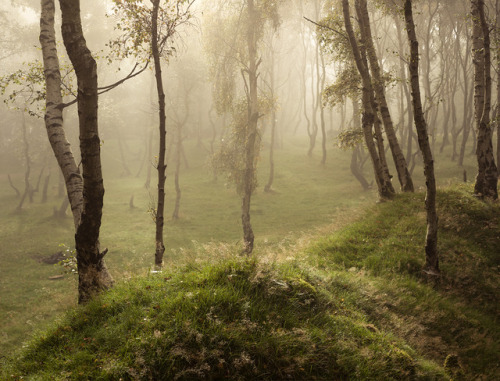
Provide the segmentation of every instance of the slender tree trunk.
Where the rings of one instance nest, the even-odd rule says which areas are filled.
[[[471,12],[473,23],[473,52],[474,74],[474,105],[477,136],[476,154],[478,165],[478,172],[475,183],[474,190],[475,194],[479,197],[494,200],[498,199],[498,192],[497,188],[498,178],[497,168],[495,164],[492,141],[492,132],[490,122],[491,100],[491,91],[492,86],[491,79],[490,35],[489,28],[484,12],[484,0],[471,0]]]
[[[80,16],[80,0],[60,0],[62,15],[62,34],[67,53],[74,67],[78,84],[78,106],[83,183],[83,208],[80,220],[76,230],[75,239],[79,280],[79,303],[85,303],[96,294],[110,287],[113,282],[103,259],[108,249],[100,251],[99,235],[102,213],[104,191],[101,166],[97,111],[98,107],[97,84],[97,66],[86,44],[83,33]]]
[[[122,176],[130,176],[131,174],[130,168],[128,166],[126,162],[126,159],[123,147],[122,135],[119,131],[117,135],[117,137],[119,150],[121,162],[122,163],[123,171]]]
[[[179,180],[180,169],[181,155],[182,145],[181,130],[181,126],[177,126],[178,129],[177,134],[178,132],[175,157],[175,168],[174,181],[176,193],[176,196],[174,210],[172,215],[172,219],[176,221],[179,217],[179,213],[181,196],[181,192]]]
[[[30,186],[29,195],[29,199],[30,203],[33,203],[34,199],[34,194],[39,192],[41,179],[44,171],[45,169],[45,165],[40,171],[37,180],[35,188]]]
[[[389,144],[402,190],[406,192],[414,192],[414,186],[410,174],[408,170],[406,161],[398,141],[394,128],[388,105],[386,100],[383,80],[373,40],[370,23],[367,4],[366,0],[356,0],[356,7],[358,18],[360,22],[360,28],[362,37],[366,48],[367,56],[370,65],[373,81],[373,85],[382,120]]]
[[[458,165],[462,167],[465,158],[465,154],[466,146],[471,128],[470,115],[469,110],[471,106],[471,90],[474,90],[468,88],[469,83],[467,78],[468,76],[464,80],[464,100],[463,104],[464,108],[463,112],[462,131],[462,138],[459,155],[458,161]]]
[[[158,185],[157,206],[155,222],[156,222],[156,233],[155,238],[156,242],[155,259],[155,266],[161,269],[163,262],[163,255],[165,250],[163,234],[164,226],[164,213],[166,169],[165,157],[166,147],[166,124],[165,101],[165,95],[163,87],[162,72],[161,68],[160,55],[158,45],[158,22],[159,0],[151,0],[153,4],[152,17],[152,37],[151,44],[154,63],[159,109],[159,149],[157,169],[158,173]]]
[[[375,117],[375,113],[373,109],[373,90],[367,66],[364,63],[354,33],[350,17],[349,0],[342,0],[343,13],[346,30],[357,67],[362,79],[362,102],[363,106],[362,125],[366,145],[370,154],[375,173],[375,177],[378,187],[379,196],[383,199],[388,199],[392,198],[394,194],[394,190],[390,181],[384,173],[384,169],[379,157],[373,138],[373,128]]]
[[[216,125],[213,120],[212,115],[213,110],[214,106],[212,104],[212,106],[208,113],[209,121],[212,128],[212,138],[210,142],[210,153],[212,158],[215,152],[215,143],[217,139],[217,129]],[[218,176],[216,166],[213,166],[213,181],[217,183]]]
[[[49,183],[51,175],[51,171],[49,167],[49,171],[46,177],[45,177],[43,186],[41,202],[44,203],[46,203],[48,198],[48,191]]]
[[[245,165],[243,184],[242,211],[242,221],[244,240],[244,253],[249,254],[253,251],[254,243],[254,235],[250,220],[250,211],[251,197],[255,188],[255,156],[257,137],[257,124],[259,116],[258,109],[258,98],[257,87],[258,69],[259,63],[256,58],[257,53],[256,49],[257,39],[255,28],[255,21],[257,16],[255,6],[253,0],[247,0],[248,23],[247,36],[248,62],[248,92],[247,96],[248,106],[248,121],[246,129]]]
[[[326,68],[324,60],[323,54],[320,50],[321,70],[321,77],[320,88],[318,94],[318,99],[320,111],[320,123],[322,139],[322,154],[321,165],[325,165],[327,156],[326,142],[327,138],[326,131],[324,111],[324,108],[322,100],[322,96],[325,85],[326,77]]]
[[[370,185],[364,176],[362,172],[362,164],[360,163],[361,155],[361,144],[359,144],[353,149],[352,153],[350,165],[351,172],[361,185],[364,190],[368,190],[371,186]],[[353,113],[353,125],[354,129],[361,129],[361,125],[359,117],[359,101],[356,99],[352,99]]]
[[[271,140],[270,145],[269,160],[270,168],[268,180],[264,188],[264,192],[270,192],[274,179],[274,149],[275,145],[276,125],[276,111],[274,107],[271,114]],[[274,100],[275,81],[274,66],[275,62],[274,55],[274,50],[271,50],[270,74],[270,78],[271,96]]]
[[[16,193],[16,196],[19,197],[21,196],[21,194],[19,190],[14,184],[11,178],[10,174],[8,174],[8,178],[10,186],[13,188]]]
[[[406,23],[406,27],[410,49],[410,80],[412,92],[412,103],[414,111],[414,119],[418,137],[419,146],[423,156],[424,164],[424,173],[427,187],[425,204],[427,215],[427,229],[425,249],[426,257],[426,262],[424,271],[432,275],[437,275],[440,273],[437,247],[438,219],[436,209],[436,185],[434,171],[433,159],[427,131],[427,126],[422,107],[419,82],[419,60],[418,43],[415,31],[415,26],[413,21],[412,4],[412,0],[405,0],[404,13]]]
[[[21,211],[27,196],[28,198],[31,191],[31,187],[29,179],[31,170],[31,161],[29,153],[29,144],[27,136],[27,129],[25,117],[24,112],[21,112],[22,121],[23,141],[23,151],[25,162],[25,173],[24,178],[25,188],[19,203],[17,206],[16,210]]]
[[[464,57],[459,56],[462,70],[463,88],[463,108],[462,131],[462,139],[458,159],[458,165],[463,167],[463,161],[464,161],[466,145],[471,128],[470,127],[470,114],[469,110],[472,106],[471,102],[472,98],[473,86],[469,89],[470,82],[469,77],[470,66],[469,65],[470,60],[469,58],[471,53],[470,44],[469,32],[467,29],[464,35],[465,40],[464,53]]]

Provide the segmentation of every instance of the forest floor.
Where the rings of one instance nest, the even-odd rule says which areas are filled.
[[[61,202],[54,195],[47,204],[27,204],[21,212],[14,212],[17,199],[8,185],[5,174],[1,175],[0,200],[4,210],[12,210],[1,216],[0,281],[1,357],[7,373],[78,379],[88,374],[109,379],[158,378],[161,373],[165,379],[203,377],[282,379],[357,379],[446,378],[445,359],[449,373],[456,378],[494,379],[498,374],[499,333],[497,328],[499,271],[498,252],[500,211],[497,205],[484,204],[472,198],[470,185],[447,187],[460,181],[462,170],[437,161],[438,179],[443,190],[439,193],[441,276],[438,281],[428,279],[421,272],[425,218],[422,193],[398,196],[394,202],[373,205],[377,197],[374,191],[363,192],[349,173],[349,155],[334,149],[325,168],[296,149],[301,145],[289,141],[287,148],[277,151],[277,173],[273,193],[256,192],[251,215],[258,241],[255,256],[247,260],[235,255],[240,248],[239,200],[232,186],[226,185],[221,175],[215,183],[202,157],[193,159],[180,177],[183,190],[180,220],[167,224],[167,253],[164,273],[159,276],[148,274],[153,258],[153,225],[147,212],[151,195],[144,187],[144,177],[120,176],[117,162],[105,174],[106,196],[101,242],[110,249],[108,264],[118,282],[116,289],[87,307],[64,314],[76,301],[76,280],[73,274],[62,274],[60,266],[45,265],[42,261],[72,245],[71,219],[54,219],[50,211]],[[267,181],[267,165],[262,162],[258,180],[262,186]],[[11,360],[11,354],[24,344],[20,362]],[[415,173],[416,185],[423,183],[421,175]],[[20,183],[22,173],[12,178]],[[34,342],[27,343],[37,329]]]
[[[19,359],[8,362],[3,377],[43,379],[174,379],[321,379],[391,380],[414,379],[494,380],[499,376],[500,332],[498,328],[500,264],[498,253],[500,238],[500,205],[485,203],[473,198],[471,185],[458,185],[439,191],[441,277],[436,278],[423,274],[425,223],[422,193],[398,195],[395,200],[369,207],[352,223],[290,245],[246,258],[239,257],[237,248],[214,244],[200,247],[200,258],[178,268],[121,282],[112,290],[83,307],[73,309],[46,331],[42,331],[20,354]]]

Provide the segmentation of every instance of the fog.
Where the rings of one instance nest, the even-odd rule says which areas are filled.
[[[355,211],[380,199],[380,188],[362,130],[362,86],[347,40],[340,1],[233,1],[196,0],[187,11],[188,2],[165,11],[171,17],[177,12],[186,12],[164,43],[161,60],[166,114],[166,171],[163,266],[173,266],[184,261],[223,255],[228,249],[265,256],[295,240],[348,219]],[[148,39],[111,0],[81,0],[81,15],[85,39],[97,62],[99,94],[98,122],[105,193],[100,238],[112,276],[117,280],[159,269],[154,267],[155,225],[158,215],[159,106],[155,70]],[[40,3],[31,1],[1,2],[0,72],[3,102],[0,106],[0,200],[2,217],[0,258],[5,264],[0,271],[2,290],[15,299],[14,286],[22,268],[41,266],[40,261],[61,252],[60,261],[74,255],[74,228],[64,180],[48,139],[45,124],[45,89],[39,34]],[[438,186],[473,181],[478,169],[475,153],[477,134],[474,124],[474,88],[471,27],[466,1],[416,0],[414,14],[420,50],[420,85]],[[408,69],[409,48],[399,1],[369,1],[370,22],[378,63],[382,72],[385,94],[398,142],[417,191],[425,190],[422,158],[413,121]],[[76,77],[63,44],[60,9],[56,3],[55,31],[62,78],[63,103],[72,103],[78,91]],[[64,273],[64,286],[44,283],[62,268],[45,268],[26,283],[26,290],[43,289],[66,305],[72,303],[62,290],[69,287],[76,294],[76,277]],[[64,129],[77,165],[81,165],[77,103],[63,107]],[[402,188],[386,135],[374,136],[380,158],[385,157],[388,176],[396,193]],[[493,70],[492,123],[496,127],[498,71]],[[498,70],[498,31],[492,31],[493,68]],[[63,308],[50,307],[30,319],[42,321]],[[495,2],[487,2],[490,23],[496,25]],[[498,163],[498,128],[491,143]],[[160,33],[170,32],[164,19],[159,25]],[[375,116],[381,131],[386,134],[380,117]],[[358,34],[354,8],[351,17]]]

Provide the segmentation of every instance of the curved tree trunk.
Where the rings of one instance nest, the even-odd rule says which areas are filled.
[[[419,146],[423,156],[424,164],[424,171],[427,189],[425,203],[427,215],[427,229],[425,249],[426,255],[426,261],[424,271],[432,275],[439,275],[439,266],[437,246],[438,219],[436,209],[436,185],[434,173],[433,159],[427,131],[427,126],[422,107],[419,82],[419,60],[418,43],[415,31],[415,26],[413,21],[412,6],[411,0],[405,0],[404,13],[409,44],[410,44],[410,81],[412,92],[412,102],[414,113],[414,119],[418,137]]]
[[[386,100],[383,80],[374,44],[371,30],[367,4],[367,0],[356,0],[356,7],[358,18],[360,21],[361,34],[366,48],[367,56],[370,66],[373,79],[373,85],[376,96],[376,100],[379,106],[380,113],[389,144],[401,187],[402,191],[414,192],[414,186],[410,174],[408,170],[406,161],[398,141],[394,128],[388,105]]]
[[[342,0],[342,4],[345,27],[357,67],[362,79],[363,92],[362,101],[363,105],[362,126],[366,145],[370,154],[375,173],[375,177],[378,187],[379,196],[383,199],[388,199],[392,198],[394,194],[394,190],[390,181],[384,173],[383,166],[380,161],[379,154],[375,145],[372,131],[375,118],[372,101],[373,95],[373,90],[368,69],[364,63],[355,37],[354,32],[350,18],[349,0]]]
[[[59,106],[63,104],[61,92],[61,76],[60,72],[54,25],[54,21],[55,7],[54,0],[41,0],[40,36],[39,38],[42,48],[42,52],[44,68],[44,73],[46,81],[46,101],[45,124],[49,141],[61,171],[66,186],[67,196],[71,206],[75,229],[76,229],[79,223],[83,205],[83,180],[71,149],[70,144],[66,137],[63,125],[63,109]]]
[[[155,238],[156,242],[155,257],[155,266],[161,268],[163,261],[163,256],[165,249],[163,236],[164,220],[164,211],[166,168],[165,160],[166,142],[166,124],[165,101],[165,94],[163,88],[161,65],[158,43],[158,22],[159,0],[152,0],[153,5],[152,16],[152,38],[151,43],[154,62],[155,73],[159,108],[159,149],[157,169],[158,173],[158,196],[155,222],[156,224],[156,233]]]
[[[103,258],[108,250],[100,251],[99,235],[101,222],[104,191],[100,155],[100,143],[97,114],[98,106],[97,83],[97,66],[86,44],[83,33],[80,16],[80,0],[60,0],[62,15],[62,34],[66,50],[75,70],[78,84],[78,106],[83,183],[83,208],[80,220],[76,230],[75,239],[79,280],[79,303],[85,303],[96,294],[110,287],[113,282],[104,262]]]

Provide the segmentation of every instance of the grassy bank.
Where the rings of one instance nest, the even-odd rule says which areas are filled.
[[[240,258],[226,245],[200,246],[200,256],[211,260],[194,260],[179,269],[120,282],[115,289],[85,306],[74,309],[47,331],[42,332],[18,357],[5,364],[4,378],[24,376],[33,379],[180,379],[372,379],[496,379],[499,375],[498,285],[499,279],[500,206],[483,203],[473,198],[470,186],[456,186],[439,192],[440,235],[439,241],[442,275],[439,279],[428,279],[420,270],[424,260],[423,245],[425,226],[422,194],[400,195],[393,201],[372,206],[355,222],[337,231],[322,231],[322,237],[310,241],[311,237],[279,249],[262,251],[249,259]]]

